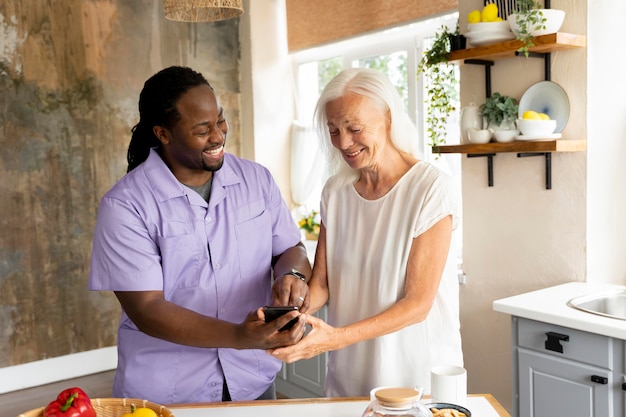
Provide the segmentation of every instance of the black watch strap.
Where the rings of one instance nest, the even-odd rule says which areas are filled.
[[[306,282],[306,277],[300,272],[295,269],[292,269],[288,272],[284,273],[284,275],[290,275],[294,276],[298,278],[304,282]]]

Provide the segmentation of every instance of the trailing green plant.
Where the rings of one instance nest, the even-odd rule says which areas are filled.
[[[518,52],[523,52],[527,58],[528,56],[530,47],[535,46],[532,31],[545,29],[546,18],[541,10],[542,6],[537,0],[516,0],[515,19],[518,28],[515,32],[516,38],[524,44],[518,50]]]
[[[435,147],[445,144],[447,125],[449,114],[456,110],[455,103],[457,96],[456,83],[457,85],[456,69],[454,65],[448,64],[450,53],[450,37],[451,33],[445,25],[438,31],[430,48],[424,52],[422,59],[418,65],[418,73],[424,74],[427,108],[426,113],[426,130],[430,141],[429,145]]]
[[[502,95],[495,91],[479,108],[483,117],[485,118],[488,124],[492,124],[494,126],[498,126],[503,123],[509,123],[514,122],[518,115],[519,107],[517,103],[517,100],[511,97]]]

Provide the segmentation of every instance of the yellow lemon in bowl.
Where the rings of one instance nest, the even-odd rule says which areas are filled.
[[[541,120],[541,117],[538,112],[531,110],[526,110],[522,115],[522,119],[531,120]]]
[[[547,114],[543,113],[539,113],[539,115],[542,121],[543,120],[551,120],[549,116]]]
[[[481,20],[484,22],[490,22],[495,21],[495,20],[498,16],[498,8],[496,4],[492,3],[485,5],[481,13]]]
[[[481,12],[478,10],[472,10],[468,15],[468,23],[479,23],[481,20]]]

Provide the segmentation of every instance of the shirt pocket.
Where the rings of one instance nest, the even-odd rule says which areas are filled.
[[[271,264],[272,250],[272,228],[271,215],[266,209],[264,200],[257,200],[245,206],[239,207],[236,214],[237,224],[235,224],[235,234],[237,241],[237,249],[239,257],[239,267],[242,278],[259,277],[266,275],[269,270]]]
[[[164,283],[163,284],[164,290],[171,288],[183,288],[198,287],[200,279],[200,272],[201,246],[199,241],[195,235],[194,225],[192,223],[180,222],[168,222],[163,224],[162,234],[159,238],[159,244]]]

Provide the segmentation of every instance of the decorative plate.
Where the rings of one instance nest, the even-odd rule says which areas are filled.
[[[561,133],[551,133],[553,134],[541,135],[519,135],[515,137],[516,140],[525,141],[551,141],[556,139],[560,139],[562,137]]]
[[[545,113],[552,119],[557,121],[555,133],[560,133],[564,128],[569,118],[570,106],[569,99],[563,88],[558,84],[551,81],[541,81],[528,88],[519,101],[519,117],[522,118],[523,113],[528,110],[532,110],[541,113]]]
[[[515,39],[515,35],[510,31],[487,31],[483,32],[470,32],[463,34],[473,46],[481,46],[500,42],[508,40]]]

